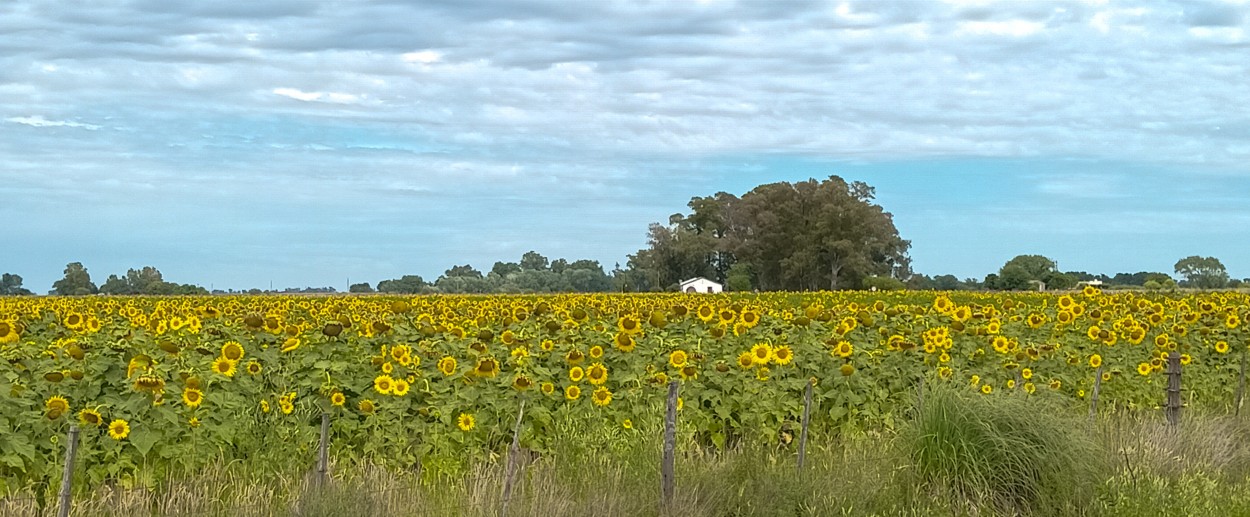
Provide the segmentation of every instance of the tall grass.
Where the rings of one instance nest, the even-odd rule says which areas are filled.
[[[699,517],[898,516],[1029,516],[1250,515],[1250,425],[1224,416],[1189,415],[1180,429],[1167,428],[1155,414],[1115,414],[1093,426],[1033,400],[937,390],[927,393],[924,408],[897,433],[869,432],[848,436],[814,434],[804,471],[796,470],[796,447],[754,443],[720,451],[708,449],[691,438],[679,442],[676,498],[668,515]],[[287,468],[237,463],[225,464],[164,484],[154,491],[101,488],[76,496],[72,515],[134,517],[155,515],[257,517],[385,516],[494,517],[501,511],[505,464],[502,457],[451,473],[423,474],[364,464],[333,463],[330,482],[318,488],[306,466]],[[525,453],[509,513],[512,517],[660,516],[660,434],[657,429],[588,428],[576,423],[557,423],[559,439],[545,453]],[[0,516],[55,516],[55,503],[42,509],[31,499],[0,496]]]
[[[934,389],[929,392],[912,425],[906,429],[902,442],[908,453],[917,479],[938,494],[951,497],[967,508],[990,507],[1006,513],[1023,513],[1041,515],[1081,515],[1092,506],[1097,494],[1095,487],[1110,474],[1102,454],[1091,433],[1078,421],[1062,416],[1064,412],[1036,400],[1026,400],[1023,396],[987,397],[965,391]]]

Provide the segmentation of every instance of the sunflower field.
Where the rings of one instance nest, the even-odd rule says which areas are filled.
[[[80,473],[93,486],[106,481],[145,487],[175,472],[192,472],[214,462],[247,461],[276,464],[313,458],[322,413],[331,415],[332,456],[338,461],[364,461],[401,468],[446,468],[506,450],[521,401],[526,402],[522,444],[539,452],[572,421],[626,433],[656,429],[669,380],[679,380],[681,430],[708,447],[724,448],[748,439],[787,445],[797,431],[805,386],[814,384],[812,427],[831,433],[894,428],[912,404],[919,382],[950,383],[989,396],[1046,397],[1077,408],[1086,408],[1096,372],[1102,372],[1100,403],[1107,410],[1155,410],[1164,399],[1166,354],[1181,353],[1187,405],[1222,410],[1232,406],[1246,344],[1250,297],[1242,293],[1107,294],[1088,288],[1068,294],[953,292],[569,295],[537,296],[339,296],[0,298],[0,493],[59,480],[64,434],[72,424],[81,428]]]

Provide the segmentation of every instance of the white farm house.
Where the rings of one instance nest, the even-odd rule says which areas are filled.
[[[721,293],[723,290],[723,285],[714,281],[701,277],[691,278],[680,283],[680,290],[685,293]]]

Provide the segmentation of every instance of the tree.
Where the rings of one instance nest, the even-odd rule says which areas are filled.
[[[666,225],[655,223],[648,228],[648,247],[629,257],[626,270],[642,273],[617,276],[628,278],[633,285],[645,284],[652,290],[666,288],[690,277],[701,276],[725,282],[733,266],[740,263],[750,267],[752,286],[770,290],[809,290],[857,287],[862,279],[872,275],[910,278],[910,263],[906,253],[911,243],[900,238],[891,215],[873,202],[875,191],[863,182],[848,183],[835,175],[821,181],[813,179],[797,183],[782,182],[761,185],[740,197],[722,192],[709,197],[695,197],[689,204],[692,214],[673,214]]]
[[[534,251],[529,251],[524,254],[521,259],[519,265],[522,270],[544,271],[549,269],[549,262],[548,258]]]
[[[64,272],[64,277],[53,284],[53,294],[65,296],[79,296],[83,295],[96,294],[98,290],[95,284],[91,281],[89,273],[82,263],[78,262],[68,263]]]
[[[751,273],[749,264],[739,262],[730,267],[727,276],[726,287],[731,291],[750,291],[752,287]]]
[[[963,286],[957,277],[953,275],[948,274],[944,275],[940,275],[933,278],[934,288],[938,290],[952,291],[961,289]]]
[[[125,295],[138,294],[132,290],[129,283],[124,279],[115,275],[109,275],[105,283],[99,287],[99,293],[109,295]]]
[[[879,291],[906,290],[906,285],[902,281],[892,277],[870,276],[863,279],[862,283],[865,289],[875,289]]]
[[[515,263],[496,262],[492,268],[489,274],[505,278],[510,275],[521,271],[521,267],[519,264]]]
[[[358,283],[356,284],[351,284],[349,287],[349,293],[371,293],[375,292],[369,283]]]
[[[400,279],[384,280],[378,283],[377,288],[378,292],[394,294],[416,294],[422,292],[428,285],[423,278],[417,275],[404,275]],[[480,272],[478,277],[480,278]]]
[[[446,270],[443,276],[448,278],[455,277],[460,277],[481,279],[483,277],[482,273],[473,268],[471,265],[465,264],[467,265],[455,265],[450,269]]]
[[[15,274],[5,273],[0,278],[0,296],[24,296],[34,294],[30,291],[22,287],[23,280],[21,276]]]
[[[1217,258],[1209,257],[1190,256],[1179,260],[1174,267],[1176,273],[1185,277],[1189,284],[1193,287],[1208,289],[1216,289],[1225,287],[1229,280],[1229,276],[1224,266]]]

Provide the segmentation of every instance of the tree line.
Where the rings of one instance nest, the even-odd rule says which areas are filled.
[[[836,175],[825,179],[763,184],[740,196],[722,192],[692,199],[687,205],[691,212],[672,214],[666,224],[652,223],[647,230],[647,246],[628,256],[625,269],[618,265],[609,273],[595,260],[550,259],[535,251],[524,253],[517,262],[496,262],[487,273],[467,264],[453,266],[432,282],[414,274],[378,282],[350,284],[349,292],[402,294],[603,292],[675,291],[681,281],[701,276],[722,283],[731,291],[875,289],[1000,290],[1068,289],[1093,280],[1105,285],[1154,289],[1185,287],[1212,289],[1241,287],[1250,281],[1230,278],[1223,264],[1215,257],[1189,256],[1173,265],[1180,282],[1163,272],[1118,273],[1112,276],[1060,270],[1055,260],[1041,255],[1018,255],[982,279],[914,273],[908,253],[910,242],[900,237],[891,214],[875,203],[875,189],[862,182],[847,182]],[[108,294],[113,295],[143,294],[148,295],[210,294],[201,286],[166,282],[159,270],[150,266],[129,270],[123,275],[110,275],[98,289],[81,262],[67,264],[63,278],[53,284],[52,295]],[[30,295],[18,275],[6,273],[0,279],[0,295]],[[334,293],[331,287],[261,291],[256,288],[245,293]]]

